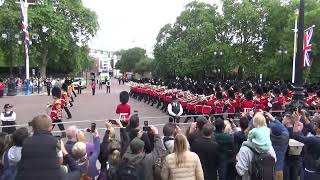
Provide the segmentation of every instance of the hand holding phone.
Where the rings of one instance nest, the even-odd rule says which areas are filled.
[[[148,121],[144,121],[143,131],[150,131],[150,129],[151,131],[150,126],[148,126]]]

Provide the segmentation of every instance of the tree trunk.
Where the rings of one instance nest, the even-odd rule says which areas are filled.
[[[40,68],[40,77],[47,77],[46,74],[46,69],[48,61],[47,59],[48,51],[49,50],[45,49],[42,54]]]

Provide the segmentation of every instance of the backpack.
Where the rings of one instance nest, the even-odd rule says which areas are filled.
[[[6,150],[3,156],[3,172],[0,178],[0,180],[14,180],[16,176],[17,172],[17,166],[15,165],[9,165],[8,153],[8,149],[7,152]]]
[[[127,159],[121,163],[119,168],[118,171],[118,180],[144,180],[143,166],[142,162],[143,160],[138,163],[139,164],[134,164],[130,163]]]
[[[166,152],[160,156],[160,157],[155,160],[153,167],[153,174],[154,180],[161,180],[161,173],[163,165],[165,161],[166,156],[170,153],[166,144],[166,142],[170,140],[174,140],[174,138],[172,137],[166,137],[166,135],[163,139],[163,144],[166,149]]]
[[[253,157],[251,163],[251,170],[249,170],[250,178],[252,180],[274,180],[275,178],[275,159],[268,153],[258,153],[254,148],[247,146],[253,153]]]

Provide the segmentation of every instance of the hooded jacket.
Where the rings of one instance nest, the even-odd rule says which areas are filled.
[[[276,165],[275,167],[276,171],[283,171],[285,158],[287,149],[288,148],[289,138],[289,133],[288,131],[280,121],[276,120],[274,120],[270,122],[269,126],[271,129],[271,133],[270,137],[271,139],[272,145],[276,154],[277,160]],[[280,130],[278,131],[282,133],[281,134],[277,134],[272,131],[273,128],[272,127],[274,126]]]
[[[256,150],[257,152],[261,153],[265,153],[266,151],[261,150],[261,149],[251,142],[247,141],[245,141],[240,149],[239,154],[238,152],[237,158],[236,169],[238,173],[242,178],[242,180],[250,180],[249,170],[251,170],[251,162],[255,153],[249,148],[250,147]],[[277,160],[275,152],[273,148],[274,147],[270,147],[269,151],[267,151],[273,158],[274,156],[276,163],[277,161]],[[246,146],[250,146],[248,147]]]
[[[156,135],[154,138],[154,149],[148,154],[143,153],[137,154],[133,154],[129,146],[126,153],[124,154],[123,159],[133,164],[137,164],[142,163],[144,176],[144,180],[153,180],[153,167],[154,163],[161,155],[165,154],[166,151],[164,146],[159,135]]]

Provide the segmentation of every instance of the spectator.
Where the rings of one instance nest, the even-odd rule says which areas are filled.
[[[231,173],[232,168],[228,168],[234,161],[235,156],[234,147],[233,137],[229,135],[230,134],[224,132],[225,128],[225,124],[223,120],[219,120],[219,119],[215,121],[215,129],[216,127],[215,136],[216,141],[219,145],[219,152],[221,163],[220,162],[219,173],[219,178],[223,180],[227,178],[227,174],[228,176],[230,175],[231,177],[233,173]]]
[[[293,129],[292,137],[296,140],[300,142],[305,144],[305,155],[303,163],[305,168],[304,171],[304,179],[307,180],[318,180],[320,177],[320,162],[319,164],[320,158],[320,137],[319,139],[320,131],[320,118],[317,114],[313,119],[314,125],[314,129],[316,133],[316,136],[311,136],[307,137],[301,134],[301,132],[303,128],[303,124],[300,122],[301,116],[298,112],[295,112],[295,123]]]
[[[89,177],[93,179],[99,174],[96,165],[97,161],[100,151],[100,139],[97,130],[94,132],[92,132],[94,146],[91,154],[88,150],[87,145],[83,142],[79,142],[75,143],[72,149],[72,154],[80,168],[81,176],[84,177]]]
[[[287,151],[289,140],[289,132],[281,122],[273,117],[270,113],[266,113],[266,116],[271,120],[269,124],[269,128],[271,129],[271,133],[270,137],[271,139],[272,145],[275,151],[277,159],[275,170],[276,170],[276,180],[283,180],[283,175],[285,156]]]
[[[175,125],[177,124],[171,123],[166,123],[164,127],[163,128],[163,134],[164,136],[162,140],[165,148],[171,153],[173,152],[174,148],[174,137],[182,130],[177,126]]]
[[[22,156],[20,161],[18,165],[18,169],[17,173],[16,180],[52,180],[59,180],[63,179],[63,174],[60,169],[60,165],[57,157],[58,139],[52,136],[50,132],[52,129],[52,123],[50,118],[46,115],[39,115],[34,117],[31,123],[33,131],[33,136],[26,139],[23,144],[22,151]]]
[[[201,134],[202,128],[206,123],[207,125],[208,121],[205,117],[201,116],[196,119],[196,123],[192,123],[188,130],[187,131],[187,138],[189,143],[192,144],[195,139],[200,137],[202,136]]]
[[[302,158],[301,154],[304,144],[297,141],[293,139],[289,139],[289,147],[287,153],[286,152],[285,162],[284,179],[287,180],[297,180],[299,179],[302,167]],[[284,117],[282,122],[289,131],[290,132],[292,132],[292,130],[294,123],[294,117],[290,114],[286,114]]]
[[[58,156],[60,163],[61,171],[63,172],[64,176],[64,180],[79,180],[80,178],[80,171],[79,167],[73,158],[67,151],[64,146],[63,141],[60,141],[61,145],[61,151],[58,151]],[[68,165],[66,166],[62,165],[64,164]]]
[[[250,180],[250,176],[249,171],[251,171],[252,170],[251,163],[254,156],[254,153],[252,149],[259,153],[269,153],[275,160],[276,162],[276,155],[274,150],[272,146],[267,150],[263,150],[265,145],[263,142],[261,146],[259,145],[262,143],[254,143],[250,141],[245,141],[242,145],[238,154],[237,157],[236,169],[238,173],[242,178],[242,180]],[[255,121],[260,121],[260,124],[266,124],[264,116],[260,113],[254,116],[253,121],[254,124],[258,123]],[[272,176],[272,175],[273,174],[269,175]]]
[[[67,142],[65,143],[65,147],[68,153],[68,154],[72,154],[72,148],[77,141],[77,136],[80,130],[75,126],[69,126],[66,131]]]
[[[130,141],[134,139],[134,138],[138,136],[138,134],[142,131],[139,128],[139,119],[138,115],[132,115],[130,118],[129,123],[126,129],[129,137]],[[143,132],[141,137],[140,138],[144,143],[145,147],[144,148],[146,153],[150,153],[152,151],[152,147],[148,134],[145,132]]]
[[[8,150],[4,153],[3,158],[4,171],[2,176],[1,176],[0,180],[14,180],[16,176],[17,170],[17,165],[18,163],[21,159],[21,155],[22,145],[25,139],[29,136],[28,129],[23,127],[23,128],[18,129],[13,133],[12,138],[13,142],[13,146]]]
[[[203,180],[204,178],[203,172],[200,160],[197,154],[192,152],[188,151],[187,146],[187,140],[185,136],[181,134],[179,134],[175,137],[174,148],[174,153],[170,154],[165,158],[165,162],[162,171],[162,179],[165,180],[173,179],[194,180]]]
[[[120,180],[124,180],[125,171],[125,167],[129,165],[134,165],[138,173],[138,179],[141,180],[153,180],[153,166],[156,159],[160,158],[160,155],[164,154],[165,150],[162,144],[162,142],[158,132],[158,129],[152,126],[151,127],[151,133],[154,134],[155,141],[154,144],[154,148],[151,153],[148,154],[144,153],[144,146],[145,148],[144,140],[143,142],[140,138],[136,137],[130,142],[130,145],[123,157],[122,163],[121,163],[119,171],[119,176]]]
[[[191,144],[191,150],[196,153],[199,157],[201,162],[204,174],[204,179],[207,180],[213,180],[217,179],[217,172],[219,165],[220,160],[219,159],[218,144],[214,141],[212,140],[213,132],[213,126],[210,124],[205,124],[202,129],[202,137],[197,139],[193,141],[193,144]]]
[[[234,138],[235,147],[235,151],[238,153],[243,142],[247,140],[247,136],[246,131],[247,130],[249,125],[249,121],[247,117],[248,116],[242,116],[239,121],[239,125],[241,129],[241,131],[235,132],[233,136]]]

